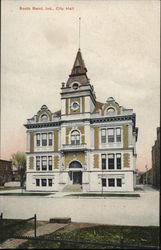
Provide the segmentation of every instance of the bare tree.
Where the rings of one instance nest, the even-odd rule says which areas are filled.
[[[18,175],[20,180],[20,184],[22,188],[26,178],[26,156],[24,152],[18,152],[13,154],[12,154],[11,158],[12,162],[12,164],[16,166],[18,171]]]

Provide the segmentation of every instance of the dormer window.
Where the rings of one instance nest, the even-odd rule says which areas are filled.
[[[72,87],[73,87],[74,90],[77,90],[79,86],[78,83],[74,83]]]
[[[80,66],[75,66],[75,74],[81,73],[80,72]]]
[[[115,109],[111,107],[107,109],[106,112],[107,115],[111,115],[115,114]]]
[[[48,116],[45,114],[44,113],[41,117],[41,122],[45,122],[48,121]]]

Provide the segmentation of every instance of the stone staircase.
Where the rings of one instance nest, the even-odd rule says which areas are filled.
[[[72,185],[67,185],[63,188],[62,192],[82,192],[82,188],[80,184],[74,184]]]

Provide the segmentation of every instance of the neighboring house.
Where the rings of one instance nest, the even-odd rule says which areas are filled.
[[[142,184],[143,184],[143,176],[144,172],[142,171],[137,170],[136,173],[136,183],[137,185]]]
[[[12,162],[10,161],[4,160],[0,160],[0,186],[4,186],[5,183],[11,181],[12,179]]]
[[[159,189],[160,189],[160,127],[158,127],[157,130],[157,140],[155,142],[154,146],[152,148],[152,162],[153,178],[153,187]]]
[[[132,109],[127,109],[121,106],[110,96],[105,103],[96,101],[94,88],[87,76],[87,71],[80,50],[78,50],[76,57],[71,73],[66,83],[62,83],[61,92],[61,110],[55,112],[51,112],[46,105],[43,105],[39,111],[32,118],[27,120],[25,126],[27,129],[27,157],[26,186],[27,190],[36,191],[61,191],[70,185],[79,184],[84,192],[89,191],[133,191],[136,184],[136,145],[138,129],[135,125],[135,114]],[[110,90],[105,86],[105,93]],[[53,99],[53,105],[57,101]]]
[[[147,184],[152,185],[152,168],[150,169],[145,172],[140,172],[140,173],[139,176],[140,174],[139,179],[139,184]]]

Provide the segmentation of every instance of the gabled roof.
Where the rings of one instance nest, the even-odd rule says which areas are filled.
[[[60,110],[58,111],[57,111],[53,113],[55,117],[60,117],[61,115],[61,110]]]
[[[94,109],[93,113],[95,113],[99,111],[99,109],[101,109],[104,104],[100,102],[96,101],[95,109]]]

